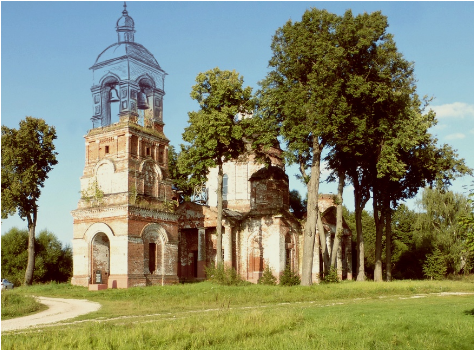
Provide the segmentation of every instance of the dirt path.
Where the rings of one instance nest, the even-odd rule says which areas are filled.
[[[1,332],[24,329],[39,325],[55,323],[61,321],[69,319],[98,310],[102,306],[98,303],[85,300],[56,298],[36,297],[39,302],[48,306],[48,310],[32,315],[1,321]]]

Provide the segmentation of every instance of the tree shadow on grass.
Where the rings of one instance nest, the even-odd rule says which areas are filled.
[[[465,310],[464,313],[466,315],[470,315],[474,316],[474,308],[470,310]]]

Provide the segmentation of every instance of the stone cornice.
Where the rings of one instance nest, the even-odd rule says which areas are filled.
[[[125,204],[125,205],[95,207],[83,209],[78,209],[71,211],[71,214],[75,220],[96,219],[101,219],[113,217],[130,217],[151,218],[164,221],[178,221],[179,215],[174,213],[169,213],[151,209],[142,208]]]
[[[153,129],[148,127],[144,127],[136,123],[124,121],[125,122],[117,122],[113,124],[106,126],[94,128],[88,131],[87,135],[84,136],[86,140],[94,138],[97,138],[97,136],[110,133],[112,136],[117,130],[122,130],[127,131],[132,130],[137,136],[148,139],[166,143],[170,142],[163,132],[159,132]]]
[[[169,221],[178,221],[179,217],[179,215],[178,214],[159,211],[157,210],[142,208],[135,206],[129,206],[129,215],[134,216],[145,217],[149,217],[160,220]]]

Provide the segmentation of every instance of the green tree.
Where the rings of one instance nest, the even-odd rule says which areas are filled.
[[[35,250],[36,256],[33,282],[38,283],[50,282],[51,281],[64,282],[68,281],[72,273],[72,252],[69,246],[63,246],[56,236],[47,230],[43,230],[38,235],[35,242]],[[18,287],[22,284],[27,266],[28,250],[28,240],[29,234],[28,230],[19,230],[16,228],[12,228],[1,237],[1,256],[2,261],[1,272],[2,276],[10,280]]]
[[[321,155],[329,137],[333,132],[328,122],[334,114],[339,116],[343,113],[340,101],[341,85],[344,78],[339,75],[342,51],[336,38],[339,17],[326,11],[313,8],[304,13],[300,22],[288,21],[283,27],[279,28],[273,38],[271,46],[273,54],[269,64],[271,70],[261,83],[261,89],[258,95],[260,102],[259,112],[257,118],[264,121],[272,120],[271,125],[279,126],[271,132],[279,132],[286,146],[285,157],[289,163],[298,163],[303,179],[307,184],[307,217],[304,234],[301,285],[308,285],[312,284],[312,262],[318,214],[318,197],[320,173]],[[321,246],[321,252],[326,246]],[[321,238],[324,234],[320,230]]]
[[[458,223],[463,231],[465,238],[465,249],[467,260],[467,264],[465,267],[465,272],[469,272],[469,271],[474,269],[474,179],[473,182],[473,188],[470,193],[467,201],[470,208],[471,212],[468,214],[459,215],[458,219]]]
[[[169,145],[168,150],[168,176],[172,181],[175,187],[177,187],[180,192],[179,197],[179,203],[182,203],[184,201],[189,201],[193,193],[193,188],[189,180],[189,174],[180,172],[179,163],[179,154],[175,150],[174,146]]]
[[[461,271],[468,271],[472,266],[472,252],[468,250],[466,244],[467,230],[458,223],[458,219],[463,216],[470,216],[472,209],[466,198],[461,194],[435,189],[425,188],[419,201],[421,211],[418,215],[416,223],[416,227],[420,234],[419,241],[431,243],[431,251],[435,249],[439,249],[444,257],[448,271],[455,274]]]
[[[391,255],[390,259],[392,268],[397,264],[402,256],[407,252],[411,250],[413,243],[413,238],[415,235],[415,226],[417,214],[412,210],[408,208],[405,204],[400,204],[393,213],[391,226],[392,232]],[[400,270],[396,278],[403,278]],[[387,261],[390,258],[386,257]]]
[[[72,249],[68,246],[63,246],[62,244],[54,234],[46,230],[42,230],[36,238],[36,251],[35,269],[34,282],[48,282],[52,281],[63,282],[67,282],[72,275]]]
[[[300,194],[297,190],[291,190],[290,193],[289,198],[290,208],[295,217],[302,220],[306,211],[306,200],[303,200]]]
[[[252,111],[252,88],[243,86],[243,77],[234,71],[222,71],[218,67],[197,75],[196,83],[192,88],[191,97],[199,103],[200,107],[199,111],[189,112],[189,124],[182,136],[189,146],[182,146],[179,162],[180,172],[190,174],[192,184],[201,182],[206,178],[209,168],[218,167],[217,196],[217,266],[223,262],[222,254],[222,227],[221,222],[222,218],[223,196],[222,192],[223,184],[223,163],[237,158],[245,151],[245,147],[243,127],[239,118]]]
[[[360,223],[363,240],[367,245],[364,248],[363,256],[364,258],[363,277],[373,277],[373,268],[375,260],[375,223],[372,214],[363,209],[361,213],[361,219]],[[351,212],[345,207],[343,207],[343,216],[352,232],[352,240],[357,248],[359,242],[357,236],[356,225],[357,227],[356,212]],[[357,256],[353,254],[353,266],[358,274],[359,269],[357,267],[359,260]]]
[[[410,104],[413,90],[412,67],[398,52],[391,35],[386,33],[387,19],[379,12],[354,16],[350,10],[341,17],[322,10],[312,9],[305,12],[301,22],[288,22],[276,32],[272,44],[273,56],[269,63],[272,70],[261,84],[260,99],[260,116],[263,120],[270,118],[274,120],[286,145],[288,162],[295,162],[299,164],[303,180],[307,181],[308,191],[308,212],[304,240],[302,285],[310,285],[311,279],[312,257],[316,223],[322,238],[323,233],[317,209],[317,197],[319,184],[321,155],[324,147],[329,146],[335,162],[331,167],[337,171],[345,171],[354,183],[357,214],[356,221],[360,222],[360,214],[368,198],[369,190],[366,184],[373,178],[387,174],[386,168],[401,172],[403,163],[392,163],[392,143],[382,143],[388,135],[388,130],[394,127],[397,116],[402,121],[409,116],[404,113]],[[362,261],[363,239],[359,225],[357,229],[359,254],[360,258],[358,280],[364,280]],[[329,258],[321,245],[325,268],[329,267]],[[346,160],[353,161],[348,165],[343,165]]]
[[[46,179],[53,166],[57,164],[55,148],[53,142],[56,138],[55,128],[47,125],[43,119],[27,117],[19,123],[19,129],[12,129],[2,125],[1,134],[2,157],[1,162],[1,188],[2,218],[6,218],[17,211],[22,220],[26,219],[29,233],[28,248],[28,263],[24,280],[25,285],[30,285],[33,280],[35,261],[35,230],[37,218],[38,206],[37,202],[39,198]]]
[[[409,62],[399,53],[391,35],[386,33],[387,23],[386,17],[378,12],[354,17],[347,11],[342,20],[340,45],[346,49],[343,70],[346,80],[342,94],[345,99],[348,115],[333,121],[336,131],[329,140],[332,150],[327,159],[331,168],[339,172],[345,171],[354,184],[355,205],[357,214],[355,221],[359,221],[359,214],[368,199],[371,189],[373,200],[373,212],[376,229],[374,280],[382,281],[382,241],[385,228],[387,242],[387,250],[391,250],[391,205],[396,206],[399,201],[415,196],[419,188],[441,179],[450,180],[455,172],[460,173],[465,164],[446,146],[437,149],[435,139],[428,133],[428,129],[436,124],[434,111],[425,112],[428,102],[425,97],[422,101],[416,93],[416,83],[413,64]],[[391,278],[391,263],[387,261],[387,280]],[[359,251],[364,246],[357,225],[357,234],[360,238],[358,246]],[[359,252],[359,269],[362,269],[362,256]],[[356,279],[363,280],[360,271]],[[386,257],[392,257],[390,251]]]
[[[26,265],[28,261],[28,230],[18,230],[17,228],[13,228],[1,236],[1,277],[9,280],[16,286],[20,286],[24,281]]]
[[[431,280],[435,279],[436,280],[442,280],[446,273],[447,269],[444,256],[438,248],[435,248],[433,252],[426,256],[426,260],[423,266],[423,271],[426,277],[430,278]]]

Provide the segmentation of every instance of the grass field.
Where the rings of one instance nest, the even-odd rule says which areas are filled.
[[[33,297],[22,294],[17,292],[17,290],[6,290],[1,292],[1,319],[4,320],[18,317],[35,313],[39,312],[46,309],[46,306],[36,301]]]
[[[444,292],[474,293],[473,281],[396,281],[390,283],[354,282],[306,287],[278,287],[254,285],[235,287],[227,287],[209,283],[139,288],[90,292],[86,289],[67,285],[43,285],[17,289],[20,293],[55,297],[88,299],[103,304],[99,311],[79,317],[71,324],[60,323],[55,326],[18,332],[2,333],[2,349],[470,349],[474,349],[474,296],[470,294],[440,294]]]

